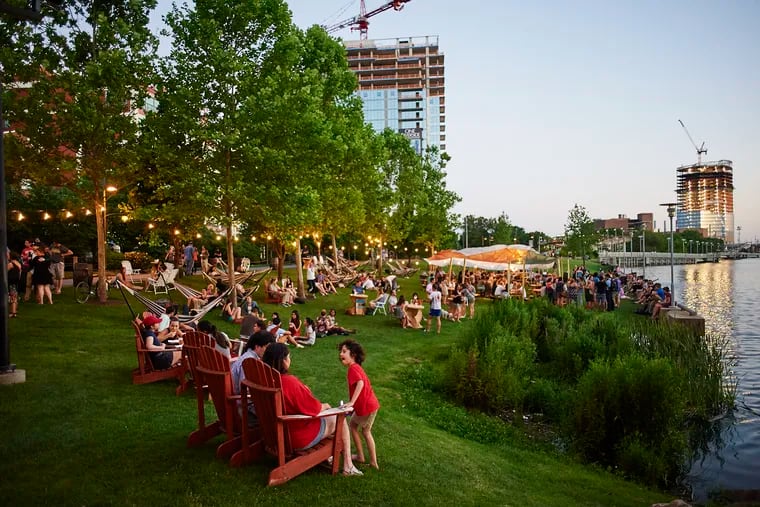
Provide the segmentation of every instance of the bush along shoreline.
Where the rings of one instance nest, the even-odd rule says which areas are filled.
[[[731,380],[726,339],[710,336],[697,336],[678,326],[665,326],[607,313],[597,313],[574,307],[558,308],[541,299],[526,303],[509,300],[497,302],[480,312],[473,324],[446,355],[433,362],[426,384],[459,405],[506,419],[512,424],[523,425],[527,421],[540,421],[548,426],[555,445],[588,463],[595,463],[649,485],[664,488],[681,487],[691,460],[707,448],[708,439],[716,437],[712,427],[715,420],[732,409],[735,399],[735,382]]]

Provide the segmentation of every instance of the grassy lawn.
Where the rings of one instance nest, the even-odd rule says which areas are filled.
[[[169,381],[139,386],[131,385],[130,371],[136,363],[129,311],[117,291],[107,305],[77,305],[70,287],[52,305],[21,304],[18,319],[10,319],[11,360],[26,371],[27,383],[0,388],[0,505],[81,505],[104,504],[131,505],[252,505],[260,502],[275,505],[408,505],[644,505],[668,500],[670,496],[632,484],[604,471],[582,466],[532,442],[517,431],[504,427],[496,438],[469,439],[457,435],[475,435],[474,426],[496,427],[493,421],[450,405],[409,384],[407,370],[446,351],[466,323],[444,323],[441,336],[402,329],[391,316],[345,317],[348,288],[339,294],[290,308],[277,308],[284,321],[295,308],[304,316],[315,316],[321,308],[336,307],[341,325],[358,329],[357,338],[368,354],[364,365],[382,405],[374,430],[381,470],[365,469],[365,477],[333,477],[317,468],[277,488],[264,487],[272,460],[235,470],[213,456],[218,440],[195,449],[186,448],[186,437],[196,427],[195,397],[191,389],[180,397],[173,396],[176,384]],[[344,369],[339,362],[336,347],[343,337],[320,338],[314,347],[292,351],[292,372],[301,378],[322,401],[335,404],[348,398]],[[216,310],[208,315],[211,321],[235,338],[238,328],[222,321]],[[403,293],[421,292],[416,275],[401,282]],[[200,278],[182,282],[201,287]],[[212,418],[213,406],[207,402],[207,416]],[[269,317],[275,306],[263,305]],[[142,309],[134,299],[129,299],[134,309]]]

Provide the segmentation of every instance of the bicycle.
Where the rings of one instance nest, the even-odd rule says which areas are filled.
[[[90,277],[88,282],[87,280],[79,282],[75,287],[75,293],[76,301],[81,304],[85,304],[91,296],[97,297],[97,278],[94,282],[92,277]],[[106,289],[106,297],[110,297],[110,291],[113,280],[107,280]]]

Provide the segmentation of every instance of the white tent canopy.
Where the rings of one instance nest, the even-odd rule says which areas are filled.
[[[440,266],[448,266],[453,265],[495,271],[530,269],[544,270],[553,268],[555,261],[551,258],[543,255],[527,245],[513,244],[515,245],[493,245],[485,247],[477,247],[458,250],[448,250],[442,251],[429,258],[425,259],[429,265]]]

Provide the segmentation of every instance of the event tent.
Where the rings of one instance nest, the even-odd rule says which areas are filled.
[[[497,271],[527,269],[537,269],[542,270],[551,269],[555,263],[553,258],[543,255],[527,245],[515,244],[511,245],[493,245],[485,247],[466,248],[459,250],[444,250],[426,259],[429,265],[440,266],[452,266],[452,265]]]

